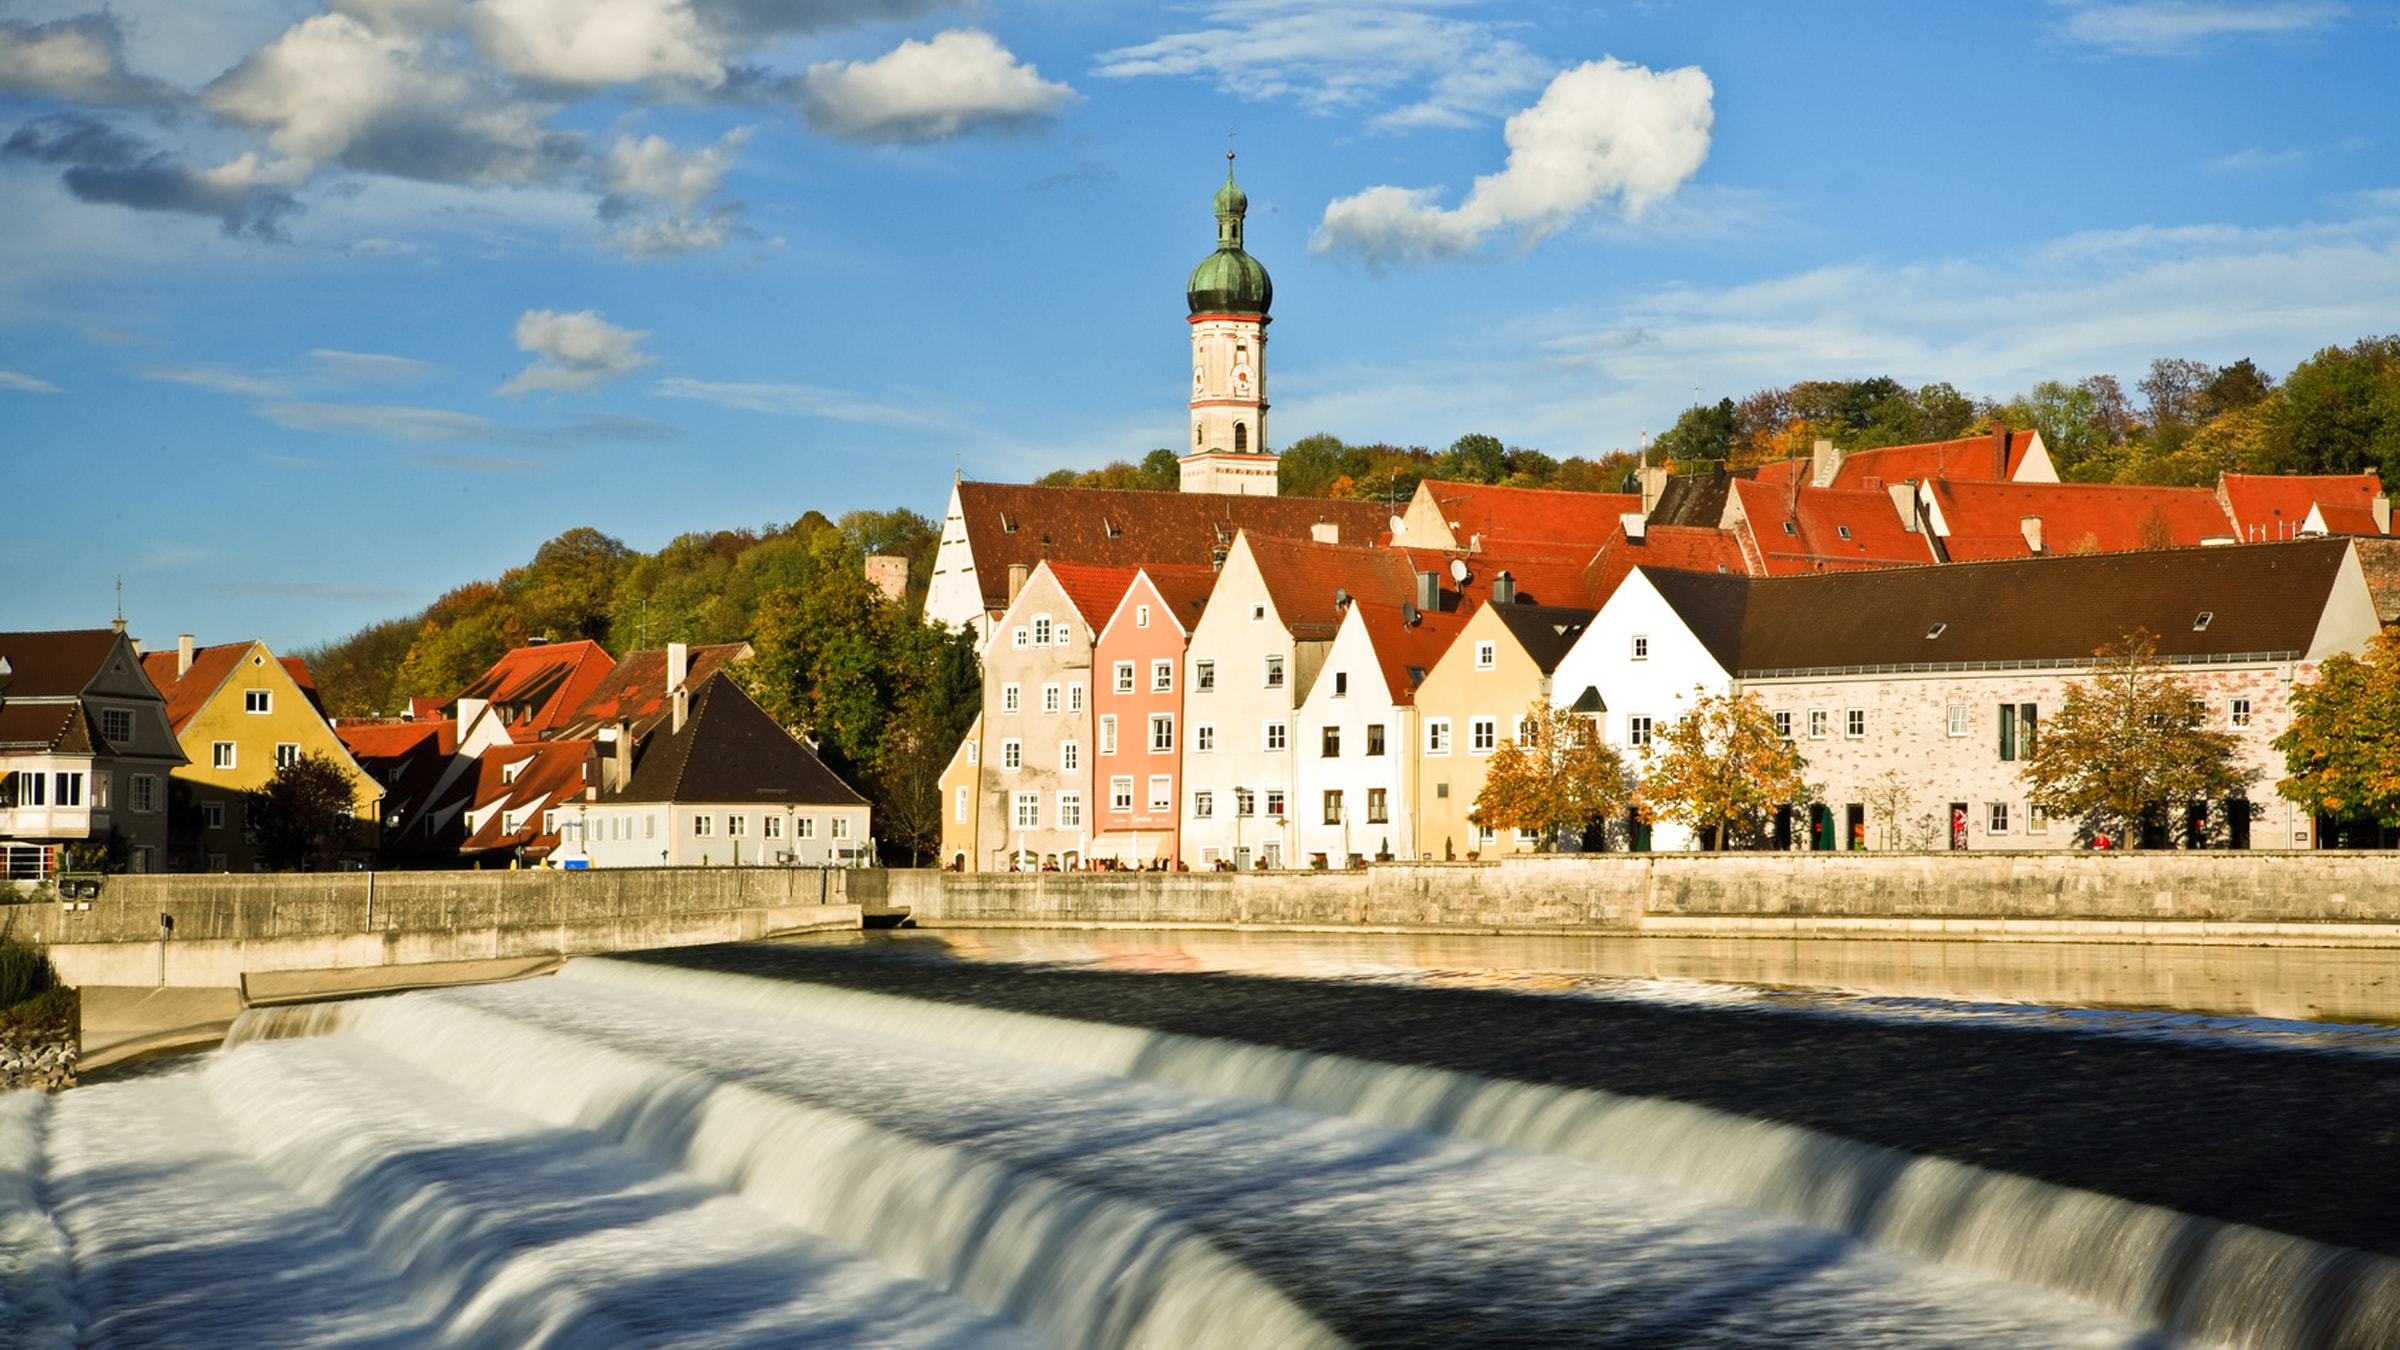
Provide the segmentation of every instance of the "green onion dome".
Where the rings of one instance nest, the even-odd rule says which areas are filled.
[[[1187,300],[1191,313],[1267,314],[1272,303],[1272,284],[1265,267],[1243,250],[1243,226],[1248,200],[1233,178],[1230,153],[1226,184],[1216,193],[1213,204],[1218,223],[1218,249],[1195,267],[1187,285]]]

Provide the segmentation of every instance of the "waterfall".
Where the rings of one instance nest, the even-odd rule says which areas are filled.
[[[0,1092],[0,1343],[26,1350],[69,1350],[76,1345],[76,1324],[79,1318],[66,1239],[42,1205],[39,1190],[46,1119],[44,1094],[31,1091]]]
[[[2400,1344],[2400,1262],[2285,1235],[1681,1103],[1481,1078],[1464,1074],[796,983],[586,957],[569,963],[558,978],[629,989],[751,1013],[855,1029],[1086,1072],[1153,1082],[1207,1095],[1255,1101],[1583,1161],[1977,1272],[2053,1290],[2197,1340],[2277,1350]]]

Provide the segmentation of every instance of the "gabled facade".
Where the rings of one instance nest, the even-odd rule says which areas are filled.
[[[1189,635],[1204,611],[1217,574],[1206,568],[1156,567],[1137,572],[1097,638],[1093,668],[1094,855],[1130,867],[1173,867],[1178,861],[1184,717],[1184,666]]]
[[[1352,860],[1413,858],[1419,855],[1415,809],[1418,735],[1415,704],[1418,689],[1466,623],[1456,612],[1406,610],[1384,601],[1357,601],[1349,606],[1297,713],[1294,831],[1296,859],[1306,865],[1340,867]]]
[[[464,814],[465,835],[459,857],[477,867],[511,867],[544,864],[575,844],[582,811],[594,795],[593,741],[555,739],[520,745],[495,745],[468,762],[474,770],[472,802]]]
[[[336,719],[332,728],[359,767],[383,788],[378,866],[390,868],[454,863],[466,838],[465,814],[473,802],[475,779],[468,773],[452,773],[457,753],[456,722],[436,716],[428,720],[394,719]]]
[[[123,841],[130,871],[162,871],[168,844],[168,776],[186,762],[167,717],[166,701],[145,673],[131,642],[120,631],[98,630],[0,633],[0,882],[39,882],[60,870],[69,847],[105,843],[113,834]]]
[[[1502,739],[1513,739],[1531,701],[1553,698],[1553,671],[1591,623],[1593,610],[1490,602],[1473,611],[1416,692],[1418,752],[1423,758],[1415,803],[1421,856],[1446,859],[1535,851],[1540,839],[1527,833],[1484,831],[1467,819],[1486,778],[1488,761]]]
[[[1136,574],[1134,570],[1045,563],[1035,567],[985,643],[977,834],[982,852],[970,864],[977,870],[1035,870],[1048,865],[1071,866],[1089,855],[1092,835],[1093,649],[1099,631]]]
[[[361,864],[372,859],[379,843],[384,785],[360,766],[318,707],[305,665],[296,658],[278,658],[262,640],[199,647],[185,634],[175,651],[145,654],[143,668],[166,698],[170,720],[188,762],[174,770],[170,802],[171,870],[248,872],[263,865],[244,816],[243,793],[265,786],[282,766],[312,753],[335,762],[352,784],[352,811],[359,828],[344,854]]]
[[[981,845],[980,772],[983,743],[982,717],[979,712],[938,780],[943,807],[940,855],[943,868],[959,872],[983,870],[976,861],[986,855]]]

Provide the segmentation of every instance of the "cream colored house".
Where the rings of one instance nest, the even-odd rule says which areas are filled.
[[[1350,604],[1297,713],[1296,798],[1293,827],[1296,860],[1308,865],[1343,866],[1349,859],[1414,858],[1419,854],[1414,806],[1418,768],[1416,691],[1465,624],[1458,615],[1361,601]]]
[[[1089,855],[1096,825],[1093,813],[1093,646],[1137,570],[1043,563],[1027,574],[984,645],[984,704],[974,737],[974,851],[968,862],[973,870],[1037,870],[1046,866],[1074,867]]]
[[[1518,604],[1487,604],[1477,608],[1416,692],[1417,752],[1422,758],[1415,804],[1420,855],[1440,859],[1535,851],[1540,841],[1534,833],[1482,831],[1467,820],[1484,782],[1488,761],[1502,739],[1515,739],[1519,723],[1533,699],[1554,699],[1552,674],[1595,617],[1591,610]]]

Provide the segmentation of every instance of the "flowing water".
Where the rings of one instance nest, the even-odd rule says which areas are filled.
[[[2389,1259],[1685,1102],[1163,1030],[1093,1012],[1069,1018],[912,994],[907,964],[877,971],[883,990],[672,963],[577,960],[556,979],[247,1013],[224,1051],[121,1082],[0,1099],[0,1344],[35,1346],[801,1345],[806,1346],[2087,1346],[2400,1344],[2400,1284]],[[1126,970],[1237,963],[1133,948],[1008,947],[986,971],[1091,959]],[[1459,978],[1333,952],[1315,978]],[[1614,991],[1629,997],[1742,998],[1694,988]]]

